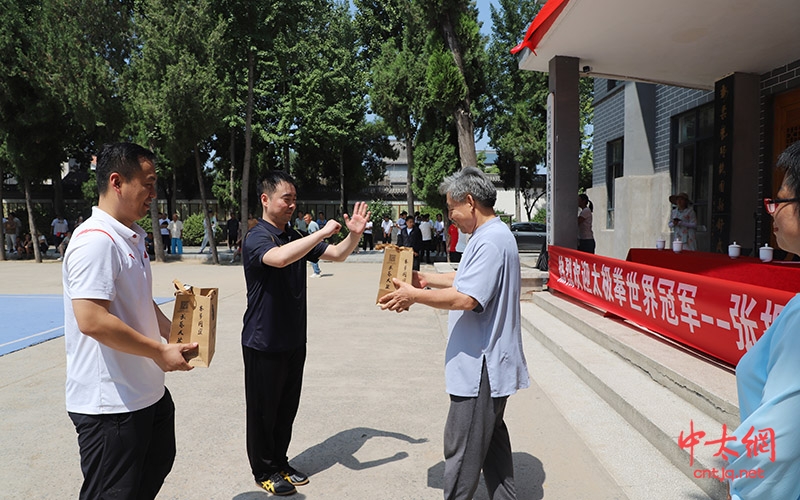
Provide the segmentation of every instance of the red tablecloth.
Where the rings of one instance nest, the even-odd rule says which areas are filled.
[[[677,253],[670,250],[663,250],[634,248],[629,250],[626,260],[651,266],[691,273],[699,275],[793,292],[800,292],[800,263],[775,261],[765,264],[755,257],[741,257],[733,260],[725,254],[688,251]]]

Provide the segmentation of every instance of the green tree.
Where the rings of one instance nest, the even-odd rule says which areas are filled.
[[[516,194],[515,219],[520,220],[519,193],[523,195],[528,219],[537,200],[545,194],[544,177],[537,172],[543,164],[546,151],[546,123],[547,117],[546,102],[549,92],[548,75],[544,73],[519,70],[517,57],[509,53],[509,48],[515,44],[527,26],[539,11],[541,4],[535,0],[499,0],[499,9],[491,6],[493,29],[488,51],[490,59],[496,63],[488,68],[487,118],[490,143],[498,152],[497,163],[504,185],[514,186]],[[583,188],[591,186],[591,137],[587,132],[587,124],[591,122],[592,112],[592,79],[582,78],[580,82],[580,127],[581,133],[580,180],[579,185]]]
[[[78,145],[90,142],[89,137],[106,138],[114,137],[122,120],[119,93],[117,89],[119,74],[124,68],[130,8],[129,2],[92,0],[67,4],[53,0],[24,1],[18,0],[0,0],[4,21],[0,27],[0,152],[8,168],[24,186],[30,226],[34,237],[38,234],[33,217],[33,207],[30,197],[31,184],[52,178],[56,193],[55,202],[57,211],[63,212],[63,200],[60,193],[60,165]],[[35,245],[36,261],[42,261]]]
[[[173,167],[184,164],[188,156],[193,158],[204,214],[208,219],[208,206],[206,198],[204,166],[208,157],[207,142],[223,125],[223,119],[229,112],[225,92],[222,62],[228,52],[224,37],[227,27],[226,23],[212,8],[212,0],[145,0],[146,14],[138,17],[137,22],[144,44],[131,62],[132,73],[131,86],[133,98],[131,102],[132,112],[139,118],[134,125],[139,136],[157,147]],[[211,240],[212,258],[215,264],[219,263],[213,234]],[[154,205],[151,209],[151,219],[157,219]],[[165,260],[162,249],[156,257]],[[155,224],[152,231],[157,234]]]
[[[362,43],[365,47],[364,54],[369,64],[370,99],[372,111],[384,119],[395,138],[404,144],[407,156],[407,203],[409,212],[413,212],[414,203],[413,174],[415,165],[414,156],[415,144],[422,117],[428,104],[426,78],[425,33],[422,14],[417,3],[400,1],[378,2],[367,0],[355,0],[360,13],[355,17]]]
[[[589,126],[593,121],[593,98],[594,84],[593,79],[588,77],[582,77],[579,82],[580,102],[579,115],[581,135],[581,149],[579,159],[579,190],[583,192],[587,189],[592,187],[593,183],[593,148],[592,133]]]
[[[303,38],[307,21],[315,17],[313,13],[327,2],[323,0],[223,0],[217,3],[219,10],[228,21],[226,39],[231,41],[228,71],[230,78],[227,95],[235,109],[226,120],[229,127],[237,127],[244,121],[244,146],[241,179],[241,220],[246,222],[249,209],[250,178],[253,155],[253,134],[255,129],[263,138],[266,146],[271,149],[270,157],[283,156],[283,169],[289,170],[290,146],[293,122],[287,115],[291,116],[291,103],[286,100],[292,75],[289,68],[293,61],[292,48]],[[257,109],[263,110],[256,117]]]
[[[498,152],[497,164],[504,184],[515,188],[515,219],[520,220],[519,194],[524,192],[527,201],[535,183],[537,168],[543,161],[546,148],[546,100],[549,92],[547,74],[518,70],[518,59],[509,52],[509,47],[514,45],[517,39],[539,10],[540,4],[535,0],[500,0],[500,8],[491,7],[493,29],[488,51],[490,59],[496,63],[488,68],[487,118],[490,143]]]
[[[46,69],[48,65],[44,56],[47,52],[46,38],[39,28],[43,22],[43,7],[41,3],[32,3],[3,0],[4,22],[0,32],[0,83],[3,91],[0,95],[0,155],[10,172],[19,180],[24,189],[29,226],[33,237],[38,237],[38,231],[35,223],[30,184],[59,176],[58,166],[63,157],[63,132],[72,126],[65,114],[63,103],[47,84]],[[38,263],[42,260],[38,247],[34,244],[35,258]]]
[[[478,107],[480,103],[479,97],[485,94],[484,74],[488,64],[485,50],[486,38],[480,33],[475,4],[468,0],[417,0],[425,11],[430,28],[435,30],[430,33],[427,52],[429,56],[427,75],[428,94],[439,108],[444,112],[452,115],[456,127],[459,158],[462,167],[478,165],[474,139],[476,116],[480,116]]]
[[[430,109],[426,115],[419,136],[417,147],[417,159],[414,175],[415,181],[413,186],[417,196],[431,206],[436,207],[447,214],[445,197],[439,193],[439,186],[443,178],[459,169],[459,165],[456,141],[457,132],[450,118],[435,109]]]
[[[356,34],[347,2],[334,2],[329,10],[320,12],[320,17],[308,31],[299,46],[305,55],[301,60],[305,65],[305,71],[299,72],[299,81],[290,91],[296,112],[296,146],[299,162],[305,168],[312,168],[316,165],[323,177],[331,178],[334,171],[340,195],[340,213],[347,213],[349,184],[346,180],[358,170],[364,159],[363,137],[367,130],[366,77],[363,60],[357,56]]]
[[[368,210],[371,214],[371,217],[374,223],[374,227],[379,227],[380,222],[383,216],[387,215],[391,217],[391,207],[388,203],[381,199],[376,199],[368,202]]]

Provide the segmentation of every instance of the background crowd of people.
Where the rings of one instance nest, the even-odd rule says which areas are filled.
[[[59,214],[51,221],[51,235],[50,239],[40,230],[36,243],[30,231],[23,232],[24,227],[19,212],[11,212],[8,217],[3,217],[2,221],[5,238],[4,245],[7,255],[13,258],[24,259],[34,258],[35,253],[34,244],[38,245],[41,254],[45,255],[51,247],[59,255],[58,260],[62,259],[73,231],[84,221],[81,215],[73,221],[69,221]]]
[[[400,212],[397,220],[393,220],[389,214],[374,217],[378,222],[368,222],[359,247],[362,251],[373,250],[378,240],[382,243],[414,248],[416,270],[421,261],[430,264],[437,260],[449,260],[453,262],[459,262],[461,254],[466,246],[467,236],[459,231],[453,223],[445,226],[442,213],[436,214],[435,220],[431,220],[431,215],[417,211],[412,215],[404,210]],[[311,221],[318,229],[325,221],[325,215],[320,211],[317,220],[313,221],[311,214],[298,213],[293,226],[295,230],[311,233]]]

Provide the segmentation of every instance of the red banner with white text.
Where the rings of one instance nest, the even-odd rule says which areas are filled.
[[[741,357],[769,327],[786,304],[795,294],[791,292],[704,276],[605,257],[556,246],[549,246],[549,288],[566,294],[735,366]]]

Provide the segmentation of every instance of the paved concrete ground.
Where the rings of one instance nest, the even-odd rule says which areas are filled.
[[[378,255],[356,254],[343,263],[322,263],[323,279],[309,279],[309,343],[303,394],[290,452],[292,465],[311,474],[311,482],[291,498],[413,500],[442,498],[442,432],[448,406],[443,379],[443,355],[446,337],[446,314],[418,305],[404,315],[381,311],[374,304],[380,267]],[[217,348],[211,367],[167,375],[167,382],[176,404],[178,455],[159,497],[163,499],[260,499],[269,496],[254,485],[245,453],[243,380],[240,341],[241,322],[246,294],[240,265],[213,266],[187,257],[184,262],[154,263],[154,296],[170,296],[174,277],[195,285],[220,287]],[[81,482],[76,435],[64,409],[64,354],[63,337],[0,357],[0,498],[51,499],[76,498]],[[623,499],[628,497],[534,379],[531,387],[510,398],[506,415],[514,450],[519,499]],[[61,292],[60,262],[27,262],[0,262],[0,294],[52,294]],[[475,498],[486,499],[483,486]],[[162,307],[171,315],[171,303]]]

